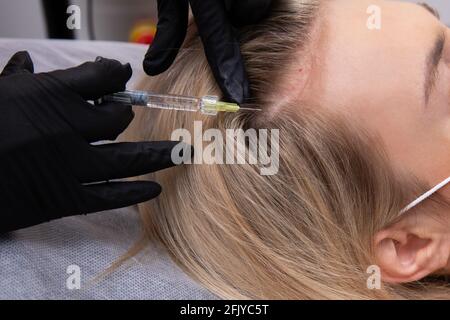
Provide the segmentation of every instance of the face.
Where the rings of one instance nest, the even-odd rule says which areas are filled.
[[[331,108],[335,111],[347,113],[351,119],[363,124],[367,130],[380,136],[395,167],[408,170],[431,185],[435,185],[450,175],[450,29],[445,26],[431,13],[423,7],[415,4],[394,1],[350,0],[334,0],[328,2],[324,9],[327,15],[319,40],[318,56],[310,78],[309,99],[320,105]],[[372,15],[366,12],[373,4],[379,8],[381,27],[378,31],[367,28],[367,22]]]
[[[324,5],[320,25],[312,45],[314,54],[308,62],[309,68],[295,68],[300,71],[309,70],[307,75],[299,73],[297,84],[300,88],[301,99],[309,103],[329,108],[331,112],[345,113],[351,120],[363,125],[369,132],[381,138],[391,162],[397,170],[406,170],[430,185],[435,185],[450,176],[450,29],[440,22],[438,18],[423,6],[397,1],[373,0],[331,0]],[[423,223],[417,223],[421,218],[405,215],[400,224],[385,230],[377,236],[376,242],[380,263],[383,267],[385,280],[396,282],[405,282],[417,280],[429,274],[449,267],[450,239],[450,214],[446,213],[438,223],[436,219],[423,219]],[[379,9],[380,29],[372,29],[367,26],[368,20],[372,21],[374,11],[367,11],[375,6]],[[439,243],[431,249],[428,237],[440,233]],[[440,261],[425,261],[431,251],[439,255]],[[450,186],[445,191],[450,198]],[[413,225],[420,228],[413,232]]]

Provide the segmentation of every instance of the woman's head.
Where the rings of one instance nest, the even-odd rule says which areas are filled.
[[[425,111],[418,115],[423,98],[417,90],[426,56],[420,59],[417,50],[428,52],[424,27],[431,33],[439,28],[439,22],[422,8],[395,2],[347,0],[314,1],[275,0],[269,17],[258,25],[240,29],[241,47],[251,83],[252,98],[249,105],[263,109],[260,113],[242,113],[211,118],[176,112],[140,112],[134,129],[137,139],[167,139],[172,131],[182,127],[192,130],[194,120],[202,120],[204,128],[233,129],[280,129],[280,171],[272,176],[262,176],[255,165],[189,165],[155,175],[166,191],[155,201],[141,207],[144,224],[149,234],[163,242],[178,263],[194,277],[220,296],[236,298],[336,298],[421,297],[421,286],[386,285],[380,290],[368,290],[366,268],[377,263],[388,282],[411,282],[445,267],[449,256],[448,232],[442,230],[444,224],[434,222],[443,209],[434,203],[421,206],[399,218],[397,213],[433,180],[414,165],[419,160],[411,143],[421,137],[419,149],[429,153],[422,163],[438,150],[445,137],[442,130],[433,130],[425,121],[443,109],[436,107],[427,115]],[[201,96],[218,92],[203,54],[201,43],[192,25],[189,38],[175,64],[168,73],[148,81],[146,87],[151,90]],[[373,3],[381,8],[381,30],[367,30],[367,9]],[[394,20],[411,20],[412,26],[420,25],[420,35],[401,46],[403,23]],[[428,105],[442,105],[444,82],[429,93]],[[428,294],[439,294],[439,287],[429,286]],[[423,135],[438,140],[425,142]],[[449,72],[448,64],[439,66]],[[419,129],[423,131],[418,137],[414,136]],[[421,219],[426,225],[414,224]]]
[[[364,1],[333,0],[324,2],[322,18],[322,30],[317,39],[307,83],[300,98],[309,104],[319,106],[330,112],[347,115],[349,120],[356,122],[380,140],[395,174],[411,174],[427,185],[435,185],[450,175],[450,29],[440,22],[436,13],[427,6],[395,1]],[[420,213],[406,215],[400,221],[377,235],[375,239],[378,261],[384,272],[384,279],[393,282],[406,282],[420,279],[437,270],[450,267],[450,216],[444,208],[433,214],[424,208]],[[450,196],[449,190],[443,190],[443,196]]]

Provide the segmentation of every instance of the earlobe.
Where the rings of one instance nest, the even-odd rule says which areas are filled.
[[[374,247],[377,263],[381,269],[383,281],[394,283],[405,283],[419,280],[436,271],[446,266],[440,264],[444,261],[443,257],[447,256],[443,250],[444,245],[440,240],[417,235],[410,231],[399,228],[394,225],[381,231],[375,236]]]

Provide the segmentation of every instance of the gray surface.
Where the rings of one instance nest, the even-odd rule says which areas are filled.
[[[99,275],[130,248],[140,236],[140,226],[137,212],[135,208],[124,209],[85,216],[67,218],[0,236],[0,299],[210,299],[215,297],[188,278],[170,259],[164,249],[154,245],[150,246],[141,254],[100,282],[91,282],[95,277]],[[87,60],[92,60],[99,55],[118,59],[124,62],[130,62],[136,70],[129,87],[133,86],[140,77],[141,60],[145,51],[145,47],[134,45],[114,43],[23,41],[0,39],[0,69],[3,67],[9,57],[18,50],[28,49],[35,63],[37,72],[73,66]],[[69,290],[66,286],[67,268],[72,265],[80,266],[81,273],[81,290]]]

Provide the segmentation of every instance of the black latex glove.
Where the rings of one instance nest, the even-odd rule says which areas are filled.
[[[170,152],[177,142],[118,143],[94,146],[89,143],[102,140],[113,140],[128,126],[134,116],[131,106],[111,103],[94,106],[86,100],[97,99],[104,95],[123,90],[132,73],[130,65],[123,65],[117,61],[101,58],[95,62],[89,62],[75,68],[33,75],[33,64],[27,52],[19,52],[14,55],[0,76],[0,233],[37,224],[65,216],[95,212],[123,207],[146,201],[159,195],[161,187],[155,182],[105,182],[111,179],[119,179],[139,175],[173,166]]]
[[[156,36],[145,57],[144,64],[144,69],[148,75],[157,75],[167,70],[174,61],[185,38],[188,24],[189,4],[190,4],[205,50],[208,61],[216,80],[227,100],[241,104],[249,97],[249,85],[240,49],[233,26],[249,25],[257,22],[265,16],[269,9],[272,0],[158,0],[158,12],[159,18]]]

